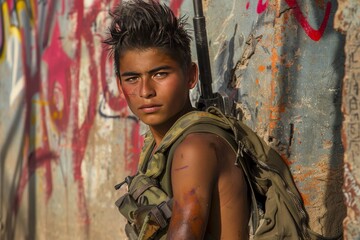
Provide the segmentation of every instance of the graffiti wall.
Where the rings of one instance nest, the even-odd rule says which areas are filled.
[[[134,173],[142,141],[143,126],[129,111],[124,100],[117,90],[111,59],[102,42],[105,36],[109,12],[120,0],[62,0],[58,1],[12,0],[0,0],[0,182],[1,198],[0,229],[1,239],[105,239],[124,238],[123,221],[113,203],[121,193],[114,191],[112,187],[130,173]],[[344,152],[341,141],[341,98],[345,59],[344,46],[346,37],[334,29],[334,16],[338,6],[335,0],[298,1],[294,0],[205,0],[204,5],[208,29],[209,47],[214,80],[213,89],[227,94],[230,100],[234,101],[240,117],[281,153],[291,169],[310,215],[310,223],[314,230],[327,236],[332,236],[342,232],[342,222],[346,214],[345,199],[342,189],[343,183],[350,182],[348,175],[343,175],[344,166],[350,172],[350,165],[344,165]],[[187,14],[191,25],[192,11],[192,0],[168,0],[163,2],[169,5],[177,15]],[[195,90],[192,96],[195,100],[199,92]]]
[[[342,192],[343,176],[343,149],[341,141],[341,103],[342,81],[344,74],[344,35],[334,30],[333,22],[337,6],[337,1],[294,1],[290,0],[260,1],[224,1],[207,1],[207,12],[214,71],[217,81],[213,88],[225,91],[235,102],[243,119],[279,152],[290,166],[310,216],[310,225],[315,231],[327,236],[334,236],[342,233],[342,222],[346,211]]]
[[[117,91],[113,73],[112,63],[102,43],[104,37],[108,11],[118,2],[114,1],[15,1],[1,1],[0,30],[1,114],[1,175],[1,235],[5,239],[101,239],[112,239],[119,234],[121,223],[113,204],[116,196],[112,186],[127,174],[135,171],[141,142],[139,122],[128,111],[125,103]]]

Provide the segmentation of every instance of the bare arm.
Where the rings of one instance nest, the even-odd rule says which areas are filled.
[[[217,178],[218,172],[216,149],[216,144],[212,143],[208,138],[209,134],[191,134],[185,138],[183,142],[178,147],[175,152],[172,167],[171,174],[174,199],[173,206],[173,212],[167,236],[167,239],[175,240],[178,239],[203,239],[206,231],[211,203],[212,191]]]

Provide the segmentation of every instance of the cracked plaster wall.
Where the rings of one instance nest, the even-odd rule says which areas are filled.
[[[360,3],[355,0],[339,0],[339,7],[336,14],[335,21],[335,28],[342,32],[346,35],[345,54],[346,54],[345,69],[345,75],[343,79],[342,112],[344,117],[342,131],[342,139],[344,146],[345,153],[344,164],[344,184],[343,188],[347,209],[347,215],[344,223],[345,239],[360,239],[360,123],[359,96],[360,74]]]
[[[234,101],[244,120],[270,144],[279,151],[290,167],[303,198],[310,217],[310,225],[315,231],[327,236],[335,236],[342,232],[342,223],[346,214],[345,199],[342,190],[344,178],[343,171],[344,163],[341,136],[342,115],[341,108],[342,80],[344,76],[344,67],[345,55],[344,51],[345,37],[334,29],[334,18],[337,7],[337,1],[223,1],[209,0],[205,2],[207,26],[214,81],[212,89],[223,91]]]

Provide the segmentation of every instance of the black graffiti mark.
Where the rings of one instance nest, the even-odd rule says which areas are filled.
[[[105,99],[101,99],[99,104],[98,111],[99,115],[104,118],[117,119],[127,119],[134,120],[136,123],[140,121],[138,119],[136,116],[132,115],[126,115],[119,113],[114,112],[110,114],[106,112],[106,109],[109,107],[106,107],[106,103]]]
[[[360,140],[352,139],[350,139],[349,142],[349,150],[353,155],[355,158],[353,159],[355,159],[359,156],[360,152]]]
[[[351,115],[350,116],[350,122],[356,122],[360,121],[360,117],[359,113],[355,113]]]
[[[359,138],[360,136],[360,123],[358,122],[354,122],[356,123],[349,123],[348,128],[348,133],[351,139],[354,140]]]
[[[358,45],[360,40],[360,28],[356,28],[352,30],[350,34],[347,35],[347,42],[355,44],[354,43],[356,44],[354,45]]]
[[[356,80],[357,78],[355,77],[357,77],[353,71],[352,75],[352,79],[354,79],[350,82],[351,86],[351,94],[357,96],[359,95],[359,84]],[[359,78],[357,79],[360,79],[360,75],[358,72],[358,76]]]
[[[353,71],[351,74],[351,79],[354,83],[355,81],[354,86],[355,84],[356,82],[358,85],[358,82],[356,81],[357,79],[360,80],[360,71]]]
[[[349,54],[349,62],[350,68],[355,69],[360,69],[360,58],[357,56],[359,55],[358,50],[360,49],[360,45],[357,45],[352,48],[350,53]]]
[[[351,96],[349,100],[349,110],[351,114],[353,111],[357,111],[358,109],[358,100],[355,96]]]

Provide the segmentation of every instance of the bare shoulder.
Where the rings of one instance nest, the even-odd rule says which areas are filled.
[[[184,138],[182,142],[178,145],[174,153],[172,167],[172,173],[186,170],[187,174],[193,173],[194,177],[201,175],[207,174],[211,174],[211,178],[215,177],[217,172],[219,151],[220,153],[221,149],[221,145],[223,144],[219,138],[215,135],[210,133],[191,133]],[[203,172],[205,168],[207,171]]]
[[[249,206],[246,183],[242,169],[233,165],[236,157],[229,144],[220,137],[211,133],[192,133],[185,137],[184,139],[178,146],[174,153],[171,175],[174,198],[173,215],[170,226],[170,236],[173,237],[176,233],[184,239],[191,239],[185,234],[191,231],[195,231],[199,239],[203,239],[205,233],[212,236],[216,239],[245,239],[248,233],[247,224],[249,217]]]
[[[185,137],[183,141],[179,144],[174,154],[186,154],[184,153],[192,154],[196,154],[201,159],[205,158],[209,160],[209,158],[214,160],[218,155],[227,151],[231,152],[232,151],[230,147],[228,148],[226,147],[227,143],[225,143],[223,139],[215,134],[209,133],[191,133]]]
[[[183,188],[184,184],[188,186],[199,187],[206,191],[214,189],[214,187],[218,188],[220,194],[227,192],[229,186],[235,186],[231,183],[235,181],[237,185],[244,185],[245,182],[242,170],[235,166],[236,155],[229,144],[221,137],[215,134],[209,133],[193,133],[186,136],[182,142],[177,147],[174,153],[171,171],[172,180],[174,191],[175,193],[177,187]],[[236,186],[237,189],[245,189],[241,186]]]
[[[218,168],[218,159],[217,154],[219,146],[216,140],[212,134],[195,133],[187,136],[177,147],[174,153],[171,171],[171,178],[173,194],[173,211],[168,234],[168,239],[203,239],[206,231],[211,210],[212,196],[214,187],[217,183],[219,173]]]

